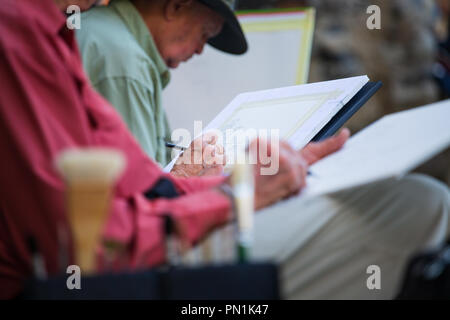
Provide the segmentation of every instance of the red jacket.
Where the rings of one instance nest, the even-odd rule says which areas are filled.
[[[189,241],[196,242],[212,228],[227,221],[230,207],[228,199],[222,194],[210,189],[223,181],[220,177],[204,178],[176,179],[168,175],[182,196],[174,199],[159,199],[149,202],[142,194],[164,175],[160,168],[146,156],[112,107],[92,89],[83,71],[73,32],[66,29],[65,17],[51,0],[2,0],[0,11],[0,148],[1,155],[0,176],[0,298],[11,297],[20,291],[22,281],[31,274],[31,262],[27,239],[32,236],[36,241],[38,249],[43,256],[48,273],[53,274],[65,271],[66,263],[72,264],[71,258],[63,262],[61,258],[70,246],[61,235],[69,231],[64,208],[64,185],[54,166],[54,157],[62,150],[69,147],[104,146],[122,150],[127,156],[127,167],[116,188],[111,210],[104,231],[104,237],[121,241],[127,246],[129,255],[127,263],[132,268],[155,265],[161,263],[165,257],[161,214],[170,213],[184,227]]]

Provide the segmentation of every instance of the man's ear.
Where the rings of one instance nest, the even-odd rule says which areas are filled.
[[[174,20],[174,19],[182,14],[188,9],[192,6],[195,0],[168,0],[165,2],[164,11],[164,15],[165,19],[169,21]]]

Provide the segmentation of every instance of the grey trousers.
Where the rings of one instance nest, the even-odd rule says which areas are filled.
[[[431,178],[421,175],[410,175],[400,179],[387,180],[330,195],[304,199],[297,197],[283,202],[257,213],[255,219],[255,240],[252,252],[254,260],[269,260],[276,261],[280,267],[282,297],[286,299],[390,299],[395,297],[401,285],[407,263],[412,255],[420,251],[443,243],[450,233],[450,193],[447,186]],[[214,233],[199,250],[211,255],[211,252],[224,252],[224,235],[230,234],[230,225]],[[379,288],[368,289],[367,281],[374,274],[370,266],[379,268]],[[213,254],[213,259],[220,260],[219,256]]]

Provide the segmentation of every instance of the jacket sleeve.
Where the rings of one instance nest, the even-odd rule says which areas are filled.
[[[127,265],[132,268],[147,267],[163,263],[165,258],[165,238],[163,227],[164,215],[170,215],[182,234],[183,240],[192,246],[203,238],[212,229],[228,221],[230,214],[230,204],[228,198],[216,190],[205,190],[186,194],[173,199],[166,199],[162,198],[149,201],[143,196],[139,194],[129,198],[114,198],[113,207],[104,232],[104,240],[111,240],[126,244],[126,251],[128,261]]]

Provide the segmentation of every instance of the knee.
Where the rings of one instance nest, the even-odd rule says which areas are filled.
[[[430,239],[430,245],[433,245],[444,240],[449,236],[450,228],[450,223],[449,219],[450,211],[450,192],[448,186],[431,177],[420,174],[411,174],[402,179],[397,189],[401,193],[400,196],[404,201],[409,202],[409,205],[414,213],[414,218],[418,224],[422,224],[422,227],[431,226],[434,231],[434,239]]]
[[[403,188],[408,197],[415,205],[419,205],[424,211],[432,213],[433,212],[438,212],[449,211],[450,203],[450,192],[448,187],[441,182],[431,177],[421,174],[411,174],[402,179],[400,188]]]

